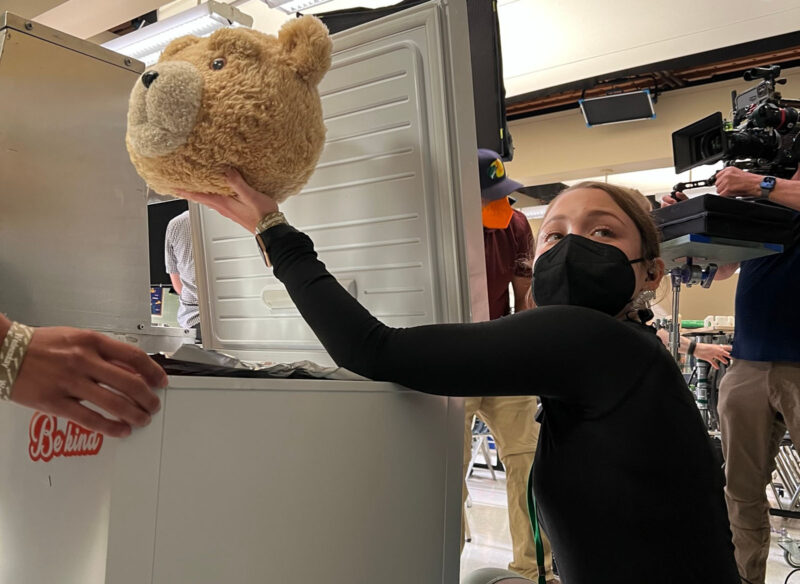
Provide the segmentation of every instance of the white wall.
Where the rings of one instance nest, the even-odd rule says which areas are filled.
[[[729,118],[731,89],[742,91],[756,84],[739,79],[668,92],[660,96],[655,107],[656,119],[587,128],[579,109],[513,121],[508,125],[515,144],[514,161],[508,164],[509,175],[527,186],[625,172],[673,166],[671,133],[718,110]],[[786,97],[800,97],[800,68],[785,71],[784,75],[788,82],[780,89]]]

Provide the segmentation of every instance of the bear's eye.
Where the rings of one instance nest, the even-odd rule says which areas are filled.
[[[211,68],[214,70],[218,70],[222,69],[225,65],[227,61],[223,58],[218,58],[212,61]]]

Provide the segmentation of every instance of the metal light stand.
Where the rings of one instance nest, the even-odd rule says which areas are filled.
[[[709,288],[719,267],[714,262],[702,267],[693,263],[693,258],[688,257],[684,264],[672,268],[669,273],[673,291],[672,318],[672,328],[670,332],[670,350],[676,361],[680,361],[679,349],[680,345],[680,331],[679,312],[680,288],[682,284],[688,287],[699,284],[704,288]]]

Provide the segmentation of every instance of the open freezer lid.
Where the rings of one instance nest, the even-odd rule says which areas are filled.
[[[485,275],[466,4],[434,1],[334,35],[333,65],[319,86],[328,137],[316,171],[302,191],[280,206],[291,223],[309,235],[327,268],[367,309],[388,325],[396,327],[487,319]],[[204,343],[206,347],[254,360],[293,361],[308,359],[325,365],[332,361],[292,303],[282,285],[265,266],[253,235],[209,209],[191,204],[191,211]]]

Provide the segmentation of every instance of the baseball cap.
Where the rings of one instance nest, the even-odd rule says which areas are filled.
[[[508,195],[524,186],[520,183],[512,180],[507,177],[504,165],[500,157],[496,152],[486,149],[478,149],[481,196],[485,203],[482,210],[483,223],[485,227],[492,229],[507,229],[513,215],[513,211]]]
[[[506,197],[515,191],[524,187],[522,184],[512,180],[507,177],[505,167],[498,153],[488,149],[478,149],[481,197],[488,201],[494,201]]]

